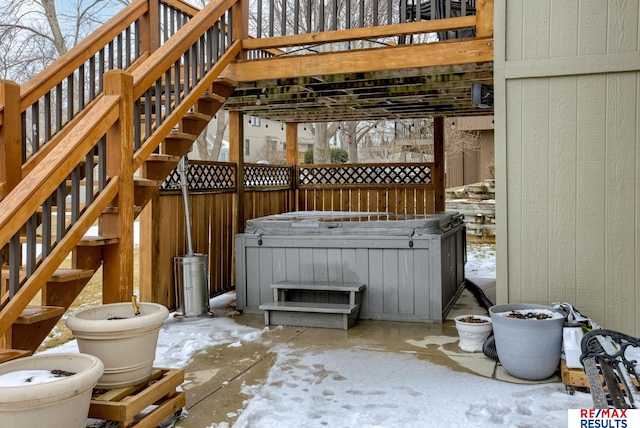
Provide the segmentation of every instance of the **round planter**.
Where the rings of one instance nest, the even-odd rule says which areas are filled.
[[[490,317],[479,315],[463,315],[455,317],[456,326],[460,340],[458,345],[461,350],[468,352],[477,352],[481,351],[484,343],[491,333],[492,329],[492,323]],[[474,318],[483,320],[486,322],[465,322],[461,320],[471,316],[475,317]]]
[[[75,374],[46,383],[23,384],[15,386],[0,386],[0,425],[8,427],[40,427],[55,428],[86,427],[92,391],[98,379],[103,374],[103,364],[99,359],[93,356],[84,354],[61,354],[40,355],[18,359],[0,364],[0,375],[25,370],[61,370],[71,372]]]
[[[492,306],[489,310],[493,326],[497,353],[501,364],[510,375],[523,379],[532,380],[540,380],[548,378],[553,375],[559,365],[561,355],[563,327],[566,318],[566,314],[549,306],[532,304],[507,304]],[[563,316],[543,320],[510,318],[498,314],[518,310],[545,310],[558,313]]]
[[[132,303],[115,303],[84,309],[71,314],[65,322],[76,338],[80,352],[96,356],[104,363],[104,375],[98,380],[97,389],[112,389],[135,385],[145,381],[151,376],[157,344],[159,330],[169,315],[168,309],[160,304],[142,302],[138,304],[140,315],[134,315]]]

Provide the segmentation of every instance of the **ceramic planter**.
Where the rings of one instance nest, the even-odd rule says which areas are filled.
[[[497,353],[501,364],[510,375],[527,380],[540,380],[548,378],[553,375],[559,366],[562,344],[563,326],[566,318],[566,314],[549,306],[530,304],[506,304],[493,306],[489,310],[493,326]],[[557,317],[542,320],[509,318],[498,314],[517,310],[518,311],[533,310],[543,310],[558,313]]]
[[[135,315],[131,303],[121,303],[107,304],[78,311],[69,316],[66,323],[76,338],[80,352],[96,356],[104,363],[105,370],[96,387],[100,389],[112,389],[135,385],[144,382],[151,376],[156,350],[159,330],[169,315],[168,309],[162,305],[145,302],[138,304],[140,315]]]
[[[460,340],[458,345],[461,350],[468,352],[477,352],[481,351],[484,343],[491,333],[492,329],[492,323],[490,318],[486,316],[476,315],[462,315],[455,318],[456,326]],[[464,319],[471,316],[485,322],[465,322]]]
[[[84,354],[61,354],[40,355],[18,359],[0,364],[0,375],[25,370],[61,370],[76,373],[70,376],[62,377],[47,383],[26,383],[15,386],[3,386],[0,382],[0,425],[4,427],[22,427],[77,428],[86,426],[92,391],[98,379],[103,373],[103,364],[97,357]]]

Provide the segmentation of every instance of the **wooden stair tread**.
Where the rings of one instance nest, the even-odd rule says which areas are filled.
[[[67,308],[55,306],[27,306],[20,315],[14,324],[33,324],[38,322],[56,317],[62,316],[65,312]]]
[[[159,187],[163,184],[162,183],[161,181],[145,178],[136,177],[135,179],[134,177],[134,186],[145,187]]]
[[[235,80],[228,77],[218,77],[215,81],[216,84],[218,84],[229,87],[234,88],[238,86],[238,81]]]
[[[61,283],[72,281],[85,278],[90,278],[95,273],[91,270],[79,269],[57,269],[54,273],[48,280],[48,282],[52,282]],[[7,278],[9,274],[9,269],[6,267],[2,267],[2,277]],[[22,279],[26,271],[23,266],[20,270],[20,275]]]
[[[152,153],[146,161],[147,162],[179,162],[181,158],[178,156],[168,154],[164,154]]]
[[[94,271],[86,269],[57,269],[54,273],[49,279],[48,282],[55,282],[59,283],[71,281],[93,277]]]
[[[0,363],[1,363],[15,359],[32,355],[32,351],[16,349],[0,349]]]
[[[165,138],[165,140],[175,140],[188,141],[192,141],[192,142],[196,140],[197,136],[185,132],[177,131],[171,131]]]
[[[307,282],[284,281],[275,283],[270,286],[273,289],[301,290],[320,291],[333,291],[356,292],[360,292],[366,287],[365,284],[356,282]]]
[[[188,112],[190,113],[186,113],[182,119],[183,121],[186,120],[193,120],[205,122],[210,122],[212,118],[212,116],[203,113],[195,112]]]
[[[306,302],[284,301],[279,301],[275,302],[271,302],[259,305],[259,309],[263,310],[272,311],[306,312],[318,313],[351,314],[359,309],[359,305],[318,302]]]
[[[108,206],[110,207],[106,207],[103,213],[108,214],[116,214],[119,212],[119,208],[114,206]],[[134,213],[138,214],[142,212],[143,207],[135,205],[137,206],[134,206]]]
[[[226,102],[227,98],[221,95],[214,92],[205,92],[200,98],[200,100],[209,101],[213,101],[217,102],[224,103]]]
[[[118,237],[112,237],[90,236],[84,236],[77,244],[78,247],[82,247],[101,246],[113,244],[120,242]]]

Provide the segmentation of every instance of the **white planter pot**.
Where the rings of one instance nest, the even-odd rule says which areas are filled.
[[[168,309],[162,305],[145,302],[138,304],[141,314],[136,316],[131,303],[121,303],[107,304],[78,311],[70,315],[65,323],[77,339],[79,351],[98,357],[105,365],[104,375],[98,380],[97,389],[111,389],[131,386],[144,382],[151,376],[156,350],[159,330],[169,315]]]
[[[0,364],[0,375],[25,370],[60,370],[76,373],[47,383],[26,384],[15,386],[0,386],[0,427],[17,427],[77,428],[86,426],[92,391],[103,371],[103,364],[97,357],[84,354],[61,354],[40,355],[18,359]]]
[[[455,318],[456,326],[460,340],[458,345],[461,350],[468,352],[477,352],[481,351],[484,343],[491,333],[492,329],[492,323],[490,317],[478,315],[473,315],[474,318],[481,319],[487,322],[482,323],[474,323],[461,321],[461,320],[471,315],[462,315]]]
[[[549,306],[530,304],[505,304],[493,306],[489,309],[494,328],[496,348],[501,365],[511,375],[522,379],[533,380],[540,380],[550,378],[559,367],[562,343],[563,326],[566,318],[566,314]],[[528,310],[541,310],[559,313],[556,318],[539,320],[510,318],[498,314],[513,311],[525,311]]]

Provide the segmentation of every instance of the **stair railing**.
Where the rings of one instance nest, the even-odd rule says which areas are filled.
[[[21,87],[20,93],[21,155],[24,176],[34,169],[40,161],[68,131],[68,124],[75,118],[82,115],[87,106],[103,91],[103,76],[106,71],[117,69],[130,69],[146,58],[156,49],[158,44],[166,41],[195,14],[198,10],[180,1],[135,0],[98,29]]]
[[[118,195],[118,206],[122,208],[120,200],[133,193],[133,174],[203,94],[212,88],[217,75],[240,53],[242,29],[231,30],[243,26],[242,1],[220,0],[211,2],[130,73],[114,70],[105,73],[105,92],[94,100],[60,141],[48,151],[38,167],[30,172],[27,180],[20,181],[0,203],[0,248],[11,243],[8,278],[0,277],[0,337],[4,334],[87,231]],[[152,98],[166,101],[152,118],[152,128],[139,133],[135,143],[138,147],[134,149],[134,127],[130,119],[143,98],[150,103]],[[82,204],[73,195],[79,192],[81,177],[98,176],[97,190]],[[21,271],[19,248],[21,231],[26,229],[26,271]],[[71,216],[66,218],[67,186],[71,187]],[[35,250],[38,233],[42,242],[42,254],[37,254]],[[53,206],[60,215],[56,217],[55,228],[52,220]],[[175,73],[169,85],[164,79],[170,76]]]

